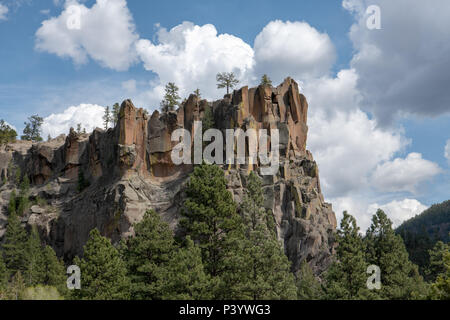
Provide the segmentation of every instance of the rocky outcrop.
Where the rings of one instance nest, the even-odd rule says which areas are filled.
[[[318,169],[310,152],[306,150],[308,105],[306,99],[300,92],[296,82],[288,77],[279,87],[263,86],[252,88],[244,87],[216,101],[199,100],[192,94],[177,111],[161,114],[157,110],[150,116],[142,109],[137,109],[129,99],[121,104],[118,125],[108,130],[96,129],[90,134],[78,134],[72,129],[67,136],[61,136],[48,142],[33,144],[21,141],[0,147],[0,174],[4,182],[0,189],[0,238],[4,232],[7,216],[7,205],[11,191],[23,175],[27,175],[31,181],[30,198],[33,204],[22,219],[28,226],[37,225],[45,241],[54,247],[58,255],[70,260],[76,255],[81,255],[83,246],[91,229],[96,228],[115,242],[133,233],[133,224],[141,219],[147,209],[154,208],[176,230],[179,209],[183,202],[183,188],[193,167],[189,164],[173,165],[170,154],[177,142],[171,141],[172,131],[181,128],[188,130],[194,140],[194,122],[205,118],[207,108],[211,109],[216,129],[224,130],[229,129],[278,129],[280,138],[280,156],[279,169],[275,175],[261,175],[261,164],[247,165],[223,165],[229,188],[237,204],[242,200],[249,172],[253,170],[262,177],[265,197],[265,207],[273,212],[279,239],[293,265],[293,269],[297,270],[301,262],[306,259],[318,275],[326,269],[333,253],[333,232],[336,227],[336,219],[330,204],[325,203],[321,190]]]

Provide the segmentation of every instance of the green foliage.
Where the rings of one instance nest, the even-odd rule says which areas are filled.
[[[18,216],[14,213],[10,213],[8,219],[8,223],[4,237],[4,241],[2,246],[6,265],[10,273],[15,275],[19,271],[25,271],[27,259],[26,260],[27,248],[26,246],[27,242],[27,235],[25,229],[21,226],[21,222]]]
[[[4,261],[2,252],[0,250],[0,292],[2,292],[7,286],[9,278],[9,273],[6,267],[6,265]]]
[[[26,253],[25,258],[26,262],[24,274],[24,280],[27,286],[34,286],[43,283],[45,276],[45,264],[42,247],[39,235],[36,227],[33,225],[30,235],[26,244]]]
[[[22,299],[22,295],[25,289],[25,285],[24,280],[20,271],[19,271],[14,274],[14,275],[10,283],[9,284],[5,294],[5,299],[10,300],[18,300]]]
[[[32,141],[35,142],[39,142],[43,140],[41,136],[41,129],[43,122],[43,118],[38,116],[39,115],[34,115],[28,118],[29,122],[25,122],[25,127],[23,131],[23,135],[21,137],[22,140]]]
[[[125,300],[130,298],[130,285],[129,280],[126,274],[126,267],[116,248],[113,247],[109,239],[102,237],[97,229],[91,231],[89,239],[84,247],[84,258],[80,260],[77,256],[74,260],[74,264],[80,266],[81,276],[81,290],[76,290],[74,295],[78,298],[92,300]]]
[[[241,208],[244,225],[243,234],[239,229],[231,233],[230,239],[234,249],[227,252],[224,261],[227,270],[222,276],[223,283],[228,287],[224,291],[228,293],[227,299],[250,299],[257,300],[296,299],[296,289],[294,277],[290,270],[290,263],[279,243],[273,230],[267,226],[267,216],[272,214],[263,209],[263,196],[260,178],[252,171],[248,178],[246,191]]]
[[[372,223],[366,234],[365,240],[366,248],[366,258],[368,263],[379,266],[381,270],[381,290],[377,290],[378,297],[382,299],[415,299],[420,298],[427,294],[427,288],[421,276],[419,275],[417,266],[411,263],[408,258],[408,254],[402,239],[398,234],[397,236],[392,228],[392,223],[381,209],[372,217]]]
[[[66,276],[66,272],[63,261],[58,259],[55,252],[51,246],[47,246],[43,249],[44,267],[44,276],[43,283],[49,286],[56,287],[61,294],[66,295],[67,293]]]
[[[210,277],[205,273],[200,250],[188,236],[185,242],[185,247],[174,250],[168,263],[160,269],[160,275],[158,281],[157,287],[161,290],[160,297],[165,300],[204,300],[212,298],[211,281]]]
[[[24,290],[21,296],[22,300],[38,300],[42,301],[51,300],[64,300],[64,299],[60,294],[57,288],[50,286],[46,286],[38,285],[34,287],[29,287]]]
[[[13,142],[15,141],[17,136],[17,132],[13,129],[2,119],[0,119],[0,145],[8,143]]]
[[[115,126],[117,125],[119,120],[120,114],[120,107],[119,103],[115,103],[113,106],[112,113],[112,117],[114,125]]]
[[[124,254],[127,265],[128,273],[132,283],[131,288],[131,295],[133,299],[161,299],[161,269],[168,263],[171,254],[175,249],[173,237],[172,233],[168,225],[162,221],[160,216],[155,211],[147,211],[142,221],[135,225],[135,236],[131,238],[127,241],[127,248]]]
[[[208,130],[214,128],[214,119],[213,114],[212,107],[208,106],[205,109],[204,114],[202,120],[202,128],[203,134]]]
[[[450,245],[446,244],[439,240],[435,245],[432,250],[429,250],[430,262],[427,270],[426,271],[427,279],[434,282],[439,275],[445,272],[446,268],[445,264],[444,259],[445,254],[450,251]]]
[[[261,79],[260,85],[267,86],[272,86],[272,82],[268,76],[266,75],[268,74],[264,74]]]
[[[239,82],[238,78],[237,80],[234,73],[232,72],[228,73],[226,72],[222,72],[224,73],[219,73],[216,75],[217,87],[218,89],[225,88],[227,89],[227,94],[229,94],[229,90],[234,88]]]
[[[165,89],[165,93],[164,98],[161,102],[161,110],[163,113],[167,113],[170,111],[174,111],[176,106],[177,106],[181,103],[178,101],[182,98],[178,95],[179,89],[175,84],[175,83],[170,82],[166,85]]]
[[[435,283],[433,283],[432,288],[432,299],[450,300],[450,250],[447,246],[447,249],[443,256],[443,264],[445,270],[440,274],[438,276]]]
[[[366,275],[367,265],[365,261],[363,240],[359,232],[359,228],[354,217],[345,212],[341,221],[340,228],[337,232],[336,239],[338,243],[336,260],[329,269],[326,276],[326,299],[341,300],[362,299],[368,295],[368,290],[366,287],[367,276]]]
[[[185,230],[200,247],[202,252],[202,256],[207,272],[213,277],[220,275],[223,271],[223,258],[228,249],[229,243],[227,237],[231,232],[241,227],[241,220],[239,216],[236,212],[236,207],[231,194],[226,188],[226,182],[223,171],[216,165],[204,164],[196,167],[190,177],[186,192],[186,199],[181,212],[182,218],[179,223]]]
[[[16,198],[16,194],[15,190],[12,190],[9,201],[8,206],[8,212],[11,216],[11,214],[16,214],[16,205],[17,207]]]
[[[296,284],[297,286],[297,296],[298,300],[319,300],[324,298],[324,294],[322,286],[319,282],[314,275],[312,270],[306,260],[303,260],[298,271],[296,276],[297,280]]]
[[[449,234],[450,230],[450,201],[446,201],[440,204],[436,204],[432,206],[419,215],[405,222],[397,228],[396,233],[402,236],[411,261],[419,266],[420,273],[428,280],[434,281],[433,275],[431,279],[428,271],[430,263],[430,257],[429,253],[433,248],[436,243],[440,240],[446,243],[450,242],[450,238]]]
[[[105,109],[105,110],[102,120],[103,118],[103,123],[105,131],[106,130],[108,130],[110,122],[111,122],[112,118],[109,105]]]

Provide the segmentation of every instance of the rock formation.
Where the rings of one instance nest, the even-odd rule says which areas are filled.
[[[216,128],[222,130],[233,128],[278,129],[280,134],[280,160],[278,174],[270,176],[262,176],[266,208],[271,210],[276,221],[278,236],[295,270],[305,258],[317,274],[323,272],[329,264],[333,249],[333,233],[336,228],[336,219],[330,204],[325,203],[320,186],[318,167],[310,152],[306,150],[308,105],[305,97],[300,93],[296,82],[288,77],[279,87],[263,86],[252,88],[244,87],[216,102],[200,101],[192,94],[177,111],[161,115],[157,110],[149,117],[143,109],[137,109],[130,100],[124,101],[121,106],[118,124],[113,128],[106,131],[97,128],[90,134],[78,134],[72,129],[68,136],[60,136],[48,142],[34,143],[18,141],[0,147],[0,175],[4,182],[0,189],[0,237],[3,236],[7,218],[7,204],[16,180],[26,174],[31,181],[30,198],[35,204],[23,215],[23,221],[27,226],[36,225],[45,241],[55,249],[58,255],[69,261],[76,255],[81,255],[83,246],[91,229],[98,228],[102,234],[109,237],[115,242],[133,233],[133,224],[141,219],[147,209],[153,208],[177,231],[178,211],[183,202],[183,189],[193,165],[174,165],[171,160],[171,151],[177,143],[171,141],[171,134],[175,129],[184,128],[193,133],[193,122],[204,118],[207,108],[211,108]],[[229,188],[238,204],[242,200],[248,175],[250,170],[260,173],[259,165],[223,165]]]

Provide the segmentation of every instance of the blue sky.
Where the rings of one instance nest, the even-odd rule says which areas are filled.
[[[445,158],[445,147],[450,138],[450,95],[448,88],[450,69],[449,2],[444,0],[433,0],[435,9],[419,1],[358,0],[286,1],[172,1],[106,0],[104,8],[96,1],[56,0],[0,0],[0,117],[21,131],[28,115],[39,114],[45,118],[44,134],[61,134],[80,121],[90,130],[100,121],[102,107],[131,97],[137,106],[153,110],[158,106],[163,84],[168,81],[176,81],[184,95],[199,86],[207,98],[219,98],[221,94],[213,85],[216,71],[236,71],[243,83],[256,84],[261,72],[267,72],[276,83],[289,74],[299,82],[310,103],[310,135],[308,144],[320,166],[325,197],[332,202],[338,215],[345,209],[356,215],[364,229],[375,207],[381,207],[390,212],[393,220],[397,223],[418,213],[426,207],[449,198],[449,159]],[[366,7],[375,3],[381,10],[382,30],[371,30],[366,27]],[[70,5],[83,9],[82,28],[75,32],[64,28]]]

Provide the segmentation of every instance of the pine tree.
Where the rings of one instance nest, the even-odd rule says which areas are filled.
[[[108,105],[105,109],[105,111],[103,117],[103,121],[104,129],[107,130],[108,130],[110,122],[111,122],[111,115],[110,108]]]
[[[446,252],[443,255],[444,271],[440,274],[438,276],[435,283],[433,283],[432,288],[432,299],[450,300],[450,250],[447,248]]]
[[[16,272],[8,285],[6,292],[6,296],[8,300],[20,300],[22,299],[22,295],[26,287],[25,284],[22,274],[19,270],[18,272]]]
[[[297,296],[298,300],[318,300],[323,299],[324,295],[323,289],[321,284],[316,278],[311,268],[307,262],[303,260],[298,271],[296,275],[297,281],[296,283],[297,287]]]
[[[131,238],[127,241],[124,257],[127,264],[128,273],[131,281],[131,295],[133,300],[142,300],[161,299],[161,279],[162,275],[161,271],[169,261],[171,254],[175,249],[173,236],[168,224],[163,222],[158,214],[153,209],[146,212],[142,221],[135,225],[135,236]]]
[[[165,300],[206,300],[212,298],[211,285],[211,278],[205,273],[200,250],[188,236],[185,242],[185,247],[174,250],[169,261],[168,260],[167,266],[161,269],[161,275],[158,280],[159,282],[158,286],[161,291],[161,298]]]
[[[248,178],[246,192],[241,206],[244,225],[244,237],[239,237],[239,232],[234,239],[237,243],[234,250],[227,252],[224,262],[227,270],[222,277],[230,295],[226,299],[250,299],[254,300],[277,299],[296,299],[297,295],[294,276],[290,271],[290,263],[276,237],[274,230],[269,229],[267,222],[270,214],[263,207],[263,194],[260,178],[252,171]]]
[[[130,298],[129,281],[126,274],[126,267],[117,250],[111,243],[109,239],[102,237],[97,229],[91,231],[89,239],[84,247],[84,259],[74,258],[74,264],[80,266],[81,276],[81,290],[75,290],[75,296],[79,298],[93,300],[125,300]]]
[[[8,218],[8,223],[4,237],[3,250],[6,265],[10,273],[15,274],[19,271],[24,271],[26,264],[26,251],[27,235],[25,229],[21,225],[21,221],[15,213],[11,213]]]
[[[175,84],[175,83],[170,82],[166,85],[165,90],[165,94],[164,98],[161,103],[161,109],[162,113],[167,113],[171,111],[174,111],[176,106],[177,106],[181,103],[179,101],[181,98],[178,93],[179,89]]]
[[[228,251],[229,242],[227,238],[231,231],[241,228],[241,220],[236,211],[236,207],[231,194],[226,188],[226,182],[223,171],[216,165],[203,164],[196,167],[190,177],[186,192],[187,197],[181,212],[182,218],[179,223],[199,246],[202,252],[202,258],[207,271],[212,277],[219,276],[223,271],[223,263],[224,254]]]
[[[45,275],[45,269],[43,251],[40,239],[36,226],[33,226],[30,235],[26,244],[26,263],[24,275],[24,280],[27,286],[34,286],[43,283]]]
[[[272,82],[269,77],[265,74],[264,74],[261,79],[260,85],[267,86],[272,86]]]
[[[10,215],[12,214],[16,214],[16,205],[17,207],[16,200],[16,193],[14,189],[13,190],[11,193],[8,205],[8,211]]]
[[[9,278],[9,274],[4,261],[2,251],[0,251],[0,292],[4,291],[6,289],[8,282]],[[1,293],[0,295],[1,297]]]
[[[117,103],[116,102],[113,106],[112,115],[113,113],[113,121],[115,127],[118,123],[120,115],[120,105]]]
[[[25,122],[25,127],[23,131],[23,135],[21,137],[22,140],[26,140],[35,142],[39,142],[43,140],[41,136],[41,129],[43,122],[43,118],[38,116],[39,115],[34,115],[28,118],[29,122]]]
[[[431,282],[435,282],[437,276],[445,272],[446,269],[444,261],[444,254],[450,250],[450,245],[446,244],[439,240],[435,245],[432,250],[429,250],[429,265],[426,272],[428,278]]]
[[[238,78],[237,80],[233,72],[228,73],[226,72],[222,72],[224,73],[219,73],[216,75],[217,87],[218,89],[225,88],[227,89],[227,96],[229,93],[230,89],[233,89],[239,82]]]
[[[3,144],[5,144],[10,142],[14,142],[16,139],[17,135],[16,131],[9,126],[2,118],[0,121],[0,145]]]
[[[381,209],[372,217],[372,223],[366,233],[365,241],[366,247],[366,259],[369,265],[377,265],[381,270],[381,289],[376,292],[380,299],[413,299],[420,298],[427,294],[427,288],[418,272],[418,268],[409,261],[406,249],[402,239],[398,234],[397,236],[392,228],[392,223]]]
[[[335,300],[361,299],[368,296],[369,292],[366,286],[367,277],[366,273],[367,267],[364,254],[364,244],[357,225],[355,218],[346,212],[343,212],[343,218],[341,221],[340,228],[337,233],[336,241],[338,242],[336,261],[328,271],[326,279],[326,298]]]
[[[54,287],[58,289],[59,293],[63,295],[67,295],[66,272],[63,261],[58,259],[55,252],[52,247],[46,246],[43,251],[44,263],[44,275],[43,284]]]

